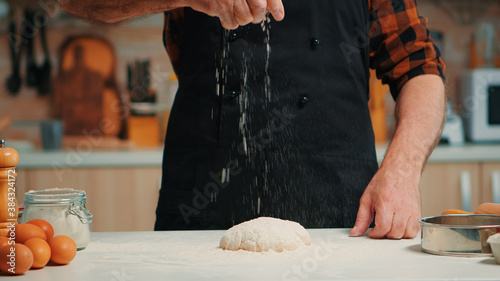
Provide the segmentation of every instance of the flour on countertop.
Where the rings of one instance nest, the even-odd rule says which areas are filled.
[[[146,241],[136,241],[138,242],[111,243],[92,242],[82,253],[93,255],[93,262],[103,265],[108,264],[115,264],[118,262],[123,265],[135,267],[141,264],[161,264],[175,266],[191,266],[195,264],[202,267],[236,266],[242,263],[259,265],[272,263],[277,264],[290,264],[291,262],[300,261],[306,257],[312,255],[310,247],[305,247],[292,251],[285,250],[281,252],[276,252],[272,250],[265,252],[235,251],[230,251],[224,250],[217,246],[199,245],[195,245],[188,243],[177,243],[174,245],[168,242]]]
[[[235,251],[239,250],[243,250],[255,252],[260,252],[272,250],[277,252],[281,252],[285,250],[293,250],[311,244],[311,240],[307,231],[299,223],[291,221],[267,217],[260,217],[234,226],[225,233],[220,242],[220,246],[222,249]]]

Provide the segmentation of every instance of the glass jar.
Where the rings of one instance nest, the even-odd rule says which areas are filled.
[[[85,208],[86,199],[86,195],[84,191],[71,189],[63,189],[55,188],[28,192],[25,193],[24,204],[25,208],[21,219],[23,223],[27,222],[34,219],[43,219],[50,223],[54,229],[54,236],[61,235],[66,235],[72,238],[76,243],[78,250],[84,249],[90,241],[90,227],[93,215]]]

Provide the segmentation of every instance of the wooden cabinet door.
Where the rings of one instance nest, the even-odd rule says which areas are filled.
[[[500,163],[482,163],[482,179],[483,195],[483,199],[482,197],[483,202],[487,202],[500,203]]]
[[[72,188],[85,191],[87,195],[87,209],[93,214],[92,231],[149,231],[153,230],[156,217],[155,212],[158,200],[160,179],[162,173],[161,168],[154,167],[152,168],[83,168],[62,170],[46,169],[23,169],[17,173],[22,174],[17,185],[17,198],[21,205],[24,200],[24,193],[30,190],[37,190],[49,188]]]
[[[481,165],[478,163],[428,163],[424,171],[419,186],[421,195],[422,207],[422,215],[423,217],[440,215],[444,210],[451,209],[467,209],[463,206],[462,195],[462,187],[470,186],[470,205],[469,210],[473,212],[482,201],[483,196],[482,189],[480,185],[481,181]]]

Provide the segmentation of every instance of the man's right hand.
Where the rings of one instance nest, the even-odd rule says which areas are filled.
[[[267,12],[269,11],[275,20],[280,21],[284,18],[284,8],[281,0],[185,0],[188,6],[197,11],[202,12],[210,16],[215,16],[219,18],[223,27],[227,29],[236,29],[237,27],[252,23],[258,23],[264,20]]]

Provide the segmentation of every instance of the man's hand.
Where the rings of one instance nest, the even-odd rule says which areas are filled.
[[[99,1],[91,0],[58,0],[61,7],[65,10],[75,15],[100,22],[112,23],[131,18],[170,10],[183,7],[190,7],[195,10],[219,18],[224,28],[233,29],[252,22],[258,23],[264,20],[267,12],[271,13],[275,20],[280,21],[284,18],[284,8],[281,0],[146,0],[136,1],[114,0]]]
[[[211,16],[215,16],[219,18],[223,27],[227,29],[235,29],[239,26],[245,25],[249,23],[258,23],[264,20],[267,12],[271,13],[275,20],[280,21],[284,18],[284,8],[281,0],[185,0],[187,5],[193,9]]]
[[[418,219],[421,215],[421,211],[418,185],[420,180],[421,173],[430,154],[436,145],[440,137],[445,115],[445,103],[446,97],[442,79],[436,75],[420,75],[408,81],[402,89],[396,101],[396,114],[397,124],[396,131],[382,163],[378,171],[372,179],[361,198],[355,227],[351,231],[351,236],[364,235],[375,215],[375,227],[368,233],[371,238],[388,238],[397,239],[414,237],[419,229]]]
[[[394,167],[381,167],[372,179],[360,200],[360,205],[355,226],[351,231],[351,236],[359,236],[364,234],[373,220],[374,212],[375,214],[375,227],[367,234],[372,238],[388,238],[392,239],[411,238],[415,237],[420,227],[418,221],[421,215],[420,198],[418,186],[420,175],[419,170],[417,175],[409,175],[412,169],[408,164]]]

